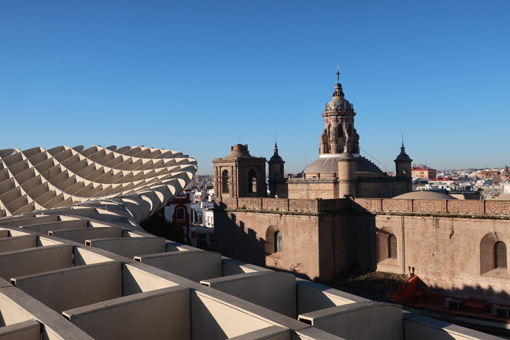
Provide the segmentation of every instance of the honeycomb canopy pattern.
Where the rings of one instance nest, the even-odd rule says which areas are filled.
[[[96,145],[86,149],[82,146],[71,147],[60,146],[47,150],[37,147],[22,151],[18,149],[8,149],[0,150],[0,217],[25,214],[37,211],[60,209],[77,209],[85,207],[109,207],[113,209],[122,210],[124,215],[138,223],[157,211],[167,203],[189,183],[197,170],[196,160],[176,151],[139,146],[135,147],[126,146],[119,148],[112,146],[106,148]]]

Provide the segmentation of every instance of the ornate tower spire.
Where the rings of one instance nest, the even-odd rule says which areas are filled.
[[[356,114],[354,111],[353,106],[345,97],[342,86],[339,80],[340,73],[338,68],[336,73],[338,82],[335,86],[331,101],[327,103],[323,114],[325,127],[320,139],[320,153],[321,157],[328,157],[327,154],[338,154],[342,153],[344,149],[344,145],[348,144],[348,150],[354,154],[359,154],[359,137],[354,126],[354,117]]]

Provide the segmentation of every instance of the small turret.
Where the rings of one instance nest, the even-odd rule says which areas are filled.
[[[407,179],[408,182],[407,187],[407,191],[410,192],[412,191],[412,159],[406,154],[405,149],[404,143],[402,141],[401,151],[399,155],[395,158],[396,176],[398,177]]]
[[[339,190],[339,198],[356,197],[356,159],[351,153],[347,144],[345,144],[343,153],[340,156],[338,162],[338,168]]]
[[[280,197],[286,197],[285,183],[284,172],[284,164],[285,162],[282,158],[278,153],[277,143],[275,142],[274,154],[273,155],[268,162],[269,170],[269,185],[270,197],[276,198],[276,196]]]
[[[406,154],[404,144],[402,143],[401,149],[401,153],[399,154],[395,160],[396,172],[396,176],[399,177],[412,177],[411,167],[412,163],[412,159]]]

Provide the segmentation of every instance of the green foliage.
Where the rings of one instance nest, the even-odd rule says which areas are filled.
[[[184,233],[183,228],[176,223],[167,221],[165,218],[158,213],[156,213],[140,224],[144,230],[156,236],[163,237],[169,240],[176,241],[174,242],[184,243]]]

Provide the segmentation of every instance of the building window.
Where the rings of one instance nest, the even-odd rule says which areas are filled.
[[[497,268],[507,268],[507,258],[506,247],[505,243],[499,241],[494,244],[494,267]]]
[[[282,235],[280,231],[276,231],[275,236],[275,252],[282,252]]]
[[[270,255],[275,253],[279,251],[281,251],[281,235],[279,231],[274,226],[270,226],[266,231],[265,238],[265,251],[266,255]],[[280,246],[278,246],[278,234],[280,234]]]
[[[222,193],[229,193],[229,175],[227,170],[224,170],[222,173]]]
[[[257,192],[257,188],[256,173],[252,168],[248,173],[248,192],[251,193],[255,193]]]
[[[185,209],[181,207],[176,209],[176,219],[179,220],[185,220]]]
[[[397,240],[395,235],[391,234],[388,238],[388,258],[397,259]]]

